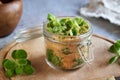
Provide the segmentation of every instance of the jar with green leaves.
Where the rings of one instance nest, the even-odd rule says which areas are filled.
[[[43,32],[45,40],[46,48],[46,60],[48,64],[49,65],[54,68],[69,70],[74,69],[81,67],[86,63],[90,63],[93,59],[93,54],[90,47],[91,47],[91,43],[90,39],[92,34],[92,28],[89,22],[81,17],[57,17],[57,18],[53,15],[52,14],[48,14],[48,18],[47,16],[48,21],[44,23],[43,28]]]

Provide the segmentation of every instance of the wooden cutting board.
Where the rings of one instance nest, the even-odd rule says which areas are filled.
[[[87,65],[87,64],[83,67],[76,70],[70,71],[65,71],[53,69],[47,65],[47,63],[45,61],[45,52],[44,43],[44,39],[43,37],[32,40],[19,44],[15,42],[14,42],[3,48],[0,52],[0,80],[6,80],[6,78],[4,74],[4,71],[2,67],[2,63],[3,59],[8,58],[10,58],[11,54],[10,53],[15,49],[25,49],[28,53],[28,57],[31,61],[33,66],[34,66],[36,71],[35,72],[33,75],[27,76],[25,75],[12,77],[11,79],[14,80],[86,80],[95,78],[108,76],[112,76],[112,75],[116,77],[120,76],[120,65],[116,64],[116,63],[109,65],[108,62],[111,57],[115,55],[113,53],[112,55],[109,51],[108,53],[108,49],[114,42],[114,41],[107,39],[103,37],[97,35],[93,35],[92,38],[92,46],[95,58],[91,65]]]

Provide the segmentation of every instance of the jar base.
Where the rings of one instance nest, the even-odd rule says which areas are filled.
[[[78,66],[71,68],[68,69],[59,67],[54,65],[49,61],[47,60],[49,59],[45,58],[46,63],[52,68],[54,69],[66,71],[72,71],[83,67],[85,63],[82,64]]]

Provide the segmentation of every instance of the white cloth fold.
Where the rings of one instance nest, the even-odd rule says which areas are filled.
[[[98,18],[101,17],[108,20],[112,23],[119,25],[120,25],[120,13],[114,11],[108,8],[106,8],[104,3],[103,0],[89,0],[91,1],[87,4],[89,5],[85,5],[87,6],[81,8],[80,11],[81,14],[85,16],[94,17]]]

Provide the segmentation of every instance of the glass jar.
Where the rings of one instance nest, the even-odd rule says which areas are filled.
[[[43,25],[43,28],[41,27],[40,26],[27,29],[26,29],[19,31],[19,35],[17,32],[17,36],[15,38],[17,42],[22,42],[36,38],[38,38],[42,36],[44,36],[46,51],[46,60],[47,64],[53,68],[61,69],[65,70],[69,70],[79,68],[83,66],[83,65],[87,63],[89,64],[94,58],[91,48],[91,41],[90,39],[92,35],[92,28],[89,22],[86,19],[86,21],[89,25],[90,28],[89,28],[88,32],[81,35],[75,36],[68,36],[58,35],[50,32],[46,30],[47,24],[47,23],[46,21]]]
[[[91,43],[90,39],[92,34],[92,28],[89,22],[87,20],[85,21],[89,24],[89,28],[90,27],[88,32],[84,34],[76,36],[68,36],[58,35],[50,32],[46,30],[47,24],[47,22],[44,23],[43,28],[43,32],[45,40],[46,48],[46,61],[48,65],[54,68],[64,69],[66,70],[75,69],[81,67],[86,63],[90,63],[93,59],[93,54],[91,50]]]

